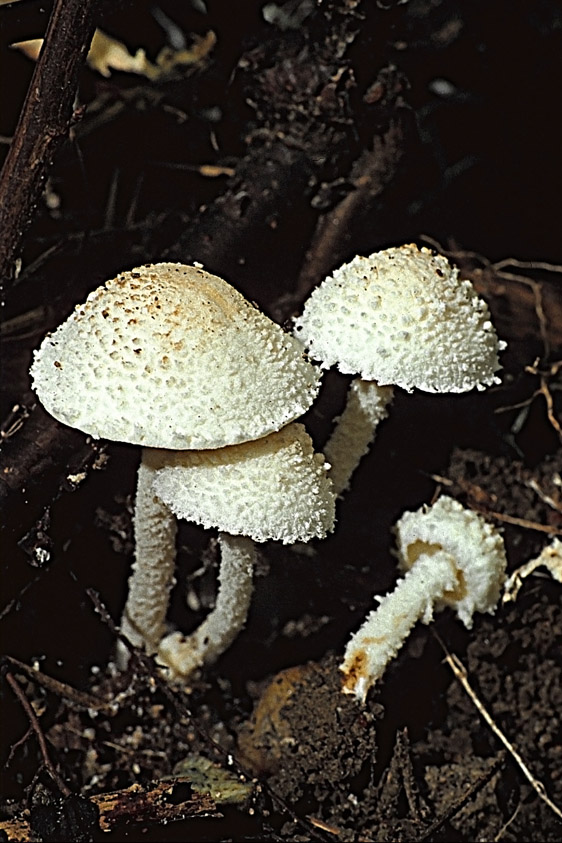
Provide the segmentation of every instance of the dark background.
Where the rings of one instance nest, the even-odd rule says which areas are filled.
[[[319,218],[349,192],[351,164],[385,127],[398,99],[407,127],[402,158],[385,187],[342,233],[329,270],[353,255],[429,236],[444,248],[473,251],[492,261],[508,258],[562,264],[560,200],[562,193],[560,87],[562,80],[562,11],[558,2],[415,0],[401,4],[357,3],[356,37],[344,62],[354,70],[349,96],[355,126],[348,154],[338,148],[318,172],[314,190],[292,192],[290,167],[279,185],[279,214],[275,202],[262,209],[233,237],[221,197],[232,194],[228,172],[242,173],[243,185],[261,177],[262,143],[278,143],[277,131],[298,106],[305,139],[308,114],[307,75],[317,55],[309,46],[326,35],[315,4],[280,3],[292,19],[288,28],[266,22],[258,2],[193,4],[163,0],[157,6],[189,39],[215,31],[217,44],[204,63],[153,84],[141,77],[115,71],[108,79],[85,67],[77,100],[85,108],[57,159],[22,246],[23,271],[17,284],[7,288],[3,332],[1,409],[5,433],[24,408],[38,419],[27,375],[32,351],[87,293],[120,270],[158,259],[203,260],[208,269],[219,272],[268,313],[286,318],[299,309],[298,277]],[[307,565],[274,546],[263,554],[270,575],[260,578],[248,629],[221,662],[221,671],[241,690],[245,681],[339,648],[365,610],[360,597],[390,588],[395,572],[388,553],[389,529],[399,513],[430,498],[435,485],[429,476],[445,469],[452,447],[471,447],[534,465],[559,443],[540,402],[534,402],[524,424],[514,433],[518,410],[497,414],[494,409],[529,398],[537,383],[523,370],[541,354],[546,367],[560,352],[560,274],[525,270],[545,291],[551,348],[545,349],[533,308],[518,298],[516,285],[489,302],[509,342],[504,393],[449,398],[397,395],[394,423],[381,430],[375,451],[360,470],[353,491],[341,505],[337,532]],[[112,653],[113,636],[96,615],[85,588],[94,587],[116,620],[123,604],[132,548],[130,519],[138,451],[114,442],[94,451],[81,434],[50,432],[42,447],[53,454],[51,465],[25,464],[30,480],[6,494],[2,541],[4,612],[0,618],[3,650],[81,688],[88,686],[92,666],[103,666]],[[37,4],[24,2],[28,15],[0,6],[2,95],[0,133],[5,151],[34,67],[31,61],[9,45],[13,38],[39,37],[46,21]],[[170,28],[158,23],[151,3],[138,1],[102,7],[101,29],[154,60],[170,37]],[[213,598],[214,570],[210,566],[199,584],[200,616],[187,615],[180,588],[199,567],[208,536],[184,525],[180,537],[180,584],[174,598],[174,618],[184,629],[196,624]],[[345,383],[328,376],[321,404],[307,419],[319,448],[343,399]],[[383,72],[401,80],[396,99],[372,114],[361,98]],[[6,793],[18,798],[32,775],[35,756],[27,750],[4,774]],[[26,728],[25,718],[6,690],[2,758]],[[279,636],[280,629],[303,614],[331,619],[304,640]],[[4,468],[20,464],[27,451],[11,433],[6,440]],[[216,212],[210,248],[197,239],[198,222]],[[88,478],[74,490],[64,478],[86,466]],[[227,169],[212,179],[197,169],[204,163]],[[275,68],[270,91],[263,80],[269,66]],[[295,185],[302,181],[302,159],[295,164]],[[375,575],[368,568],[377,553],[382,561]],[[279,72],[284,50],[291,60]],[[309,51],[309,64],[294,60]]]

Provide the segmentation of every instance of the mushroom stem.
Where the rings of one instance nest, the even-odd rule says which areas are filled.
[[[177,519],[174,514],[155,494],[152,487],[155,474],[165,461],[164,456],[165,452],[157,449],[143,448],[138,474],[134,518],[135,558],[129,582],[129,589],[121,623],[121,631],[135,646],[144,646],[148,653],[155,653],[165,631],[165,620],[169,602],[169,594],[175,582],[175,572]],[[118,663],[122,668],[126,665],[128,656],[121,644],[118,648]]]
[[[369,689],[382,675],[387,665],[397,654],[415,623],[419,620],[426,624],[432,621],[434,603],[447,592],[451,592],[458,588],[457,572],[453,557],[442,549],[437,548],[421,554],[390,595],[380,598],[380,606],[371,612],[361,627],[351,638],[346,648],[343,663],[340,668],[344,674],[343,692],[355,695],[360,702],[364,702]]]
[[[221,555],[219,575],[219,586],[215,606],[202,624],[190,635],[186,636],[179,632],[172,633],[163,638],[158,649],[158,661],[169,668],[169,678],[174,679],[185,678],[202,665],[212,663],[231,645],[245,625],[253,591],[253,572],[256,552],[253,540],[243,536],[235,536],[222,532],[219,536]]]
[[[378,424],[388,415],[388,409],[393,397],[393,386],[380,387],[375,381],[362,380],[356,377],[351,383],[348,392],[346,405],[342,414],[337,418],[335,427],[324,449],[324,453],[331,466],[329,473],[337,497],[346,491],[350,484],[351,478],[361,459],[369,450],[371,444],[375,437]]]

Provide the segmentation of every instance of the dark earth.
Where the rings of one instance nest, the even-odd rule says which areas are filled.
[[[560,841],[562,837],[562,585],[543,566],[523,580],[518,594],[466,630],[448,609],[415,630],[362,706],[341,692],[340,662],[346,642],[373,604],[397,579],[391,528],[399,516],[444,492],[484,515],[503,531],[510,573],[534,558],[562,531],[562,292],[560,83],[562,79],[562,11],[558,2],[291,0],[277,3],[173,2],[82,3],[93,14],[51,34],[71,58],[42,66],[45,111],[17,122],[36,62],[11,44],[44,35],[52,3],[21,0],[0,6],[3,93],[0,122],[2,156],[14,138],[0,181],[0,257],[3,291],[0,478],[2,498],[2,693],[0,839],[60,841]],[[121,270],[157,260],[199,261],[232,283],[274,319],[287,324],[316,283],[350,257],[411,241],[446,253],[488,302],[499,336],[506,340],[501,385],[473,394],[449,396],[400,393],[341,502],[334,534],[307,547],[261,546],[254,599],[246,628],[224,656],[185,687],[167,685],[151,659],[136,651],[122,674],[112,664],[133,550],[131,518],[139,450],[131,445],[95,441],[52,420],[36,402],[27,375],[34,347],[92,290]],[[214,603],[218,559],[215,535],[182,523],[170,622],[187,632],[198,625]],[[96,25],[134,56],[141,47],[157,73],[151,77],[117,68],[104,77],[93,65],[77,64],[75,91],[69,69]],[[343,402],[348,379],[329,372],[317,403],[304,419],[319,451]],[[22,139],[35,137],[58,139],[35,185]],[[70,110],[56,132],[48,121],[68,88]],[[166,45],[181,63],[156,61]]]

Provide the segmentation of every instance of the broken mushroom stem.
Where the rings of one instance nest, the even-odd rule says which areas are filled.
[[[416,622],[431,623],[434,611],[448,606],[453,607],[466,627],[471,628],[474,611],[493,613],[499,600],[500,590],[505,578],[506,557],[502,538],[496,530],[478,514],[465,508],[455,500],[442,495],[433,506],[404,514],[395,527],[400,565],[406,573],[391,594],[379,599],[381,605],[370,613],[360,629],[351,638],[346,648],[341,669],[344,674],[343,692],[355,695],[360,702],[364,702],[368,691],[383,674],[390,661],[396,656]]]
[[[374,599],[380,600],[379,606],[369,614],[363,625],[348,644],[342,669],[345,673],[344,692],[353,694],[363,702],[370,687],[383,673],[387,665],[396,655],[416,623],[421,620],[425,624],[429,624],[433,618],[434,603],[448,594],[452,595],[460,586],[453,558],[442,550],[428,548],[427,552],[421,553],[414,565],[398,583],[394,591],[388,596]]]
[[[219,585],[215,605],[203,623],[191,634],[186,636],[177,631],[163,637],[158,648],[157,660],[169,670],[168,677],[173,680],[187,677],[205,664],[215,662],[223,652],[227,650],[245,626],[253,592],[253,580],[256,552],[253,540],[244,536],[234,536],[227,533],[219,533],[220,556]]]

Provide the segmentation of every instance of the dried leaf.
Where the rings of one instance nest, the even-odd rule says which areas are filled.
[[[211,31],[203,36],[193,36],[193,45],[187,49],[174,50],[170,47],[164,47],[157,56],[155,64],[147,58],[145,49],[139,48],[133,56],[126,45],[98,29],[94,33],[87,61],[90,68],[106,78],[111,76],[112,71],[120,71],[144,76],[152,81],[167,75],[177,67],[200,63],[206,58],[216,43],[216,34]],[[22,52],[33,61],[37,61],[44,39],[33,39],[12,44],[12,46]]]

